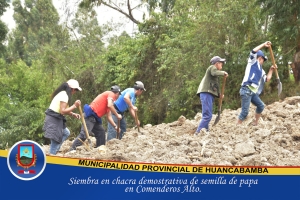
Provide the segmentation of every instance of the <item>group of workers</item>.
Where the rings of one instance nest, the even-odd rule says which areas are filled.
[[[241,98],[241,112],[238,117],[237,124],[241,124],[246,118],[248,115],[251,102],[256,106],[255,117],[252,123],[252,125],[256,126],[263,110],[265,106],[259,96],[263,90],[265,82],[268,82],[272,77],[273,70],[278,67],[272,65],[269,69],[267,75],[262,67],[263,63],[268,59],[261,50],[264,47],[268,48],[272,45],[270,41],[266,41],[253,49],[250,53],[239,93]],[[205,75],[201,81],[198,89],[197,94],[200,98],[200,101],[202,105],[202,118],[196,131],[194,134],[198,135],[202,129],[206,132],[209,132],[209,124],[212,118],[213,107],[214,97],[224,98],[224,95],[220,96],[218,76],[223,76],[227,77],[228,73],[221,70],[227,59],[215,56],[210,60],[211,64],[206,71]]]
[[[136,81],[133,88],[127,88],[121,92],[120,87],[116,85],[112,86],[110,91],[106,91],[100,94],[89,104],[84,104],[84,119],[86,123],[86,127],[89,134],[93,133],[96,139],[96,147],[103,145],[108,141],[118,136],[120,140],[126,131],[126,122],[124,112],[128,110],[135,120],[137,108],[135,105],[137,97],[141,95],[146,90],[142,81]],[[79,85],[78,81],[71,79],[61,85],[53,92],[51,104],[45,113],[46,115],[43,129],[45,132],[44,136],[50,139],[50,146],[49,153],[53,155],[57,154],[62,144],[69,136],[70,132],[66,126],[66,122],[65,115],[70,115],[80,120],[80,115],[72,111],[81,105],[81,100],[76,100],[72,106],[69,106],[72,94],[83,89]],[[265,106],[259,96],[263,89],[265,83],[271,79],[273,71],[277,66],[271,66],[267,74],[265,72],[262,67],[267,58],[261,50],[264,47],[270,47],[271,41],[266,41],[253,49],[250,53],[239,93],[241,98],[241,112],[238,117],[237,124],[241,124],[246,118],[249,112],[250,102],[256,106],[255,118],[252,124],[257,125],[262,112]],[[214,56],[210,61],[211,65],[207,69],[197,91],[202,107],[202,118],[196,131],[195,135],[199,134],[201,130],[209,131],[209,124],[212,118],[214,97],[223,98],[224,95],[220,96],[218,76],[223,76],[227,77],[228,73],[221,70],[227,59],[218,56]],[[70,151],[83,144],[86,139],[85,128],[82,124],[80,133],[73,142]],[[106,116],[108,121],[107,132],[107,138],[103,127],[101,117]],[[140,125],[139,119],[136,125]]]
[[[108,141],[118,136],[120,140],[126,131],[126,121],[124,113],[128,110],[134,119],[136,114],[137,108],[135,105],[137,97],[141,95],[146,90],[143,83],[140,81],[135,81],[133,88],[128,88],[122,91],[119,86],[115,85],[111,87],[111,89],[100,94],[89,104],[85,104],[83,108],[84,112],[84,119],[88,134],[96,136],[96,147],[103,145]],[[51,104],[45,113],[46,115],[43,130],[45,131],[44,136],[50,139],[49,155],[56,155],[60,148],[63,142],[67,139],[70,134],[70,132],[66,126],[66,120],[65,115],[70,115],[80,120],[80,115],[72,111],[82,105],[80,100],[76,100],[72,106],[68,106],[72,95],[73,94],[78,91],[82,91],[77,80],[71,79],[61,85],[53,92]],[[82,124],[81,130],[78,136],[73,142],[69,151],[76,150],[76,147],[81,146],[87,138],[85,132],[84,124]],[[102,125],[102,116],[107,116],[108,125],[107,132],[107,138],[105,132],[105,131]],[[138,119],[136,122],[139,127],[140,121]],[[116,126],[120,123],[120,127]]]

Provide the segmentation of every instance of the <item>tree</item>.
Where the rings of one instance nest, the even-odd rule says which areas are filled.
[[[97,0],[82,0],[80,4],[79,3],[79,7],[84,8],[91,8],[91,7],[103,5],[108,7],[121,13],[129,19],[136,24],[138,24],[141,22],[133,16],[133,10],[142,6],[143,5],[143,1],[142,1],[136,5],[137,6],[132,7],[132,1],[130,0],[115,1]],[[123,8],[126,7],[126,9]]]
[[[3,44],[4,41],[8,32],[8,29],[6,25],[1,21],[0,22],[0,55],[3,55],[5,51],[5,46]],[[4,15],[3,14],[6,10],[6,8],[10,5],[5,1],[7,0],[0,0],[0,16]]]
[[[112,9],[117,11],[122,14],[136,24],[140,24],[141,22],[135,18],[134,14],[133,16],[133,11],[138,8],[145,6],[147,7],[149,13],[154,12],[155,9],[159,9],[164,13],[168,13],[171,11],[175,4],[176,0],[142,0],[138,2],[137,1],[129,0],[116,1],[98,0],[82,0],[79,5],[79,7],[91,8],[91,7],[104,5]],[[144,14],[144,21],[145,19],[145,12]]]
[[[50,103],[51,88],[48,87],[49,78],[42,71],[40,67],[41,63],[34,62],[30,68],[22,61],[8,65],[4,60],[0,60],[0,71],[1,75],[0,82],[0,113],[1,111],[0,120],[0,149],[11,146],[18,141],[26,139],[37,141],[39,143],[45,143],[42,129],[45,115],[44,112]]]
[[[149,18],[139,25],[140,33],[131,38],[121,36],[108,46],[108,50],[104,58],[104,71],[102,80],[113,81],[123,85],[131,85],[135,79],[143,81],[147,89],[140,100],[144,103],[139,105],[142,122],[156,124],[175,120],[181,115],[192,117],[199,111],[199,100],[195,94],[200,81],[209,65],[209,59],[215,55],[226,57],[227,61],[226,69],[233,78],[229,81],[227,86],[232,89],[226,95],[228,99],[232,99],[226,106],[235,108],[239,106],[238,86],[243,78],[239,76],[244,73],[244,64],[252,47],[263,40],[265,36],[261,27],[265,21],[260,19],[258,13],[259,7],[247,1],[223,1],[222,5],[218,0],[206,1],[188,0],[190,1],[177,0],[172,8],[167,12],[156,13],[152,12]]]
[[[63,45],[66,39],[60,35],[64,35],[62,27],[58,24],[59,20],[59,16],[51,0],[29,0],[25,1],[25,5],[23,6],[20,0],[15,0],[17,1],[13,1],[14,11],[13,17],[16,22],[16,29],[12,33],[9,38],[9,56],[10,56],[9,60],[16,60],[19,58],[25,61],[29,67],[32,63],[32,61],[37,60],[39,56],[43,51],[43,46],[50,43],[55,40],[56,45]]]
[[[256,0],[262,8],[262,13],[265,17],[266,21],[265,25],[268,32],[268,36],[272,39],[273,43],[273,47],[278,51],[277,57],[284,61],[283,66],[285,66],[285,76],[288,77],[288,70],[287,65],[288,61],[292,60],[292,66],[294,78],[297,84],[300,80],[300,16],[300,1],[296,0],[287,1],[283,0]]]
[[[141,25],[140,29],[144,34],[148,36],[151,43],[155,45],[157,52],[153,62],[158,70],[147,76],[155,75],[155,85],[149,86],[157,92],[161,90],[160,95],[155,95],[149,98],[149,102],[159,102],[159,108],[154,108],[157,116],[163,116],[166,121],[176,120],[181,115],[192,117],[200,110],[199,101],[196,95],[197,88],[209,64],[209,59],[215,55],[227,58],[227,63],[224,68],[230,75],[230,81],[227,86],[231,88],[226,95],[230,99],[232,94],[235,100],[229,101],[230,106],[238,107],[236,94],[238,94],[239,87],[236,87],[242,79],[239,74],[243,74],[245,62],[249,53],[250,49],[257,40],[259,41],[264,37],[261,33],[261,29],[259,28],[262,23],[253,13],[260,8],[251,5],[248,1],[223,1],[222,4],[218,1],[202,1],[201,3],[192,0],[188,1],[183,1],[177,0],[173,10],[168,15],[162,14],[153,14],[151,18]]]

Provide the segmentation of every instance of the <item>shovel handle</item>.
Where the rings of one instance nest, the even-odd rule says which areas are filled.
[[[226,76],[224,74],[223,81],[221,92],[219,99],[219,105],[218,116],[217,116],[213,125],[213,126],[217,124],[218,123],[220,119],[220,115],[221,111],[222,103],[224,93],[226,80]]]
[[[89,135],[86,125],[85,120],[83,115],[81,106],[79,106],[79,109],[82,123],[83,123],[86,136],[87,139],[89,139]]]
[[[119,139],[120,131],[120,120],[118,118],[117,131],[117,137],[115,138]]]
[[[275,60],[271,45],[270,44],[269,49],[271,57],[272,63],[275,68],[276,78],[279,79],[277,68],[274,66],[276,66]]]
[[[138,117],[136,109],[135,112],[135,121],[138,128],[138,132],[140,132],[140,129],[138,123]]]
[[[219,112],[221,110],[222,102],[224,93],[226,80],[226,76],[224,74],[223,81],[220,97],[219,100]]]

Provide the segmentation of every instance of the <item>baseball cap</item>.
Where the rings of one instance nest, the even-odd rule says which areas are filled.
[[[268,60],[267,59],[267,58],[261,50],[260,50],[258,51],[257,52],[257,57],[261,57],[259,56],[263,57],[264,61]]]
[[[136,81],[134,85],[134,88],[139,89],[143,89],[145,91],[147,90],[144,88],[144,84],[140,81]]]
[[[78,81],[74,79],[71,79],[67,81],[68,84],[70,88],[77,89],[80,91],[82,91],[82,89],[83,88],[79,87],[79,85]]]
[[[119,92],[117,93],[121,94],[121,90],[119,86],[115,85],[111,87],[111,91],[115,93]]]
[[[218,56],[214,56],[210,61],[211,64],[215,64],[217,62],[224,62],[227,60]]]

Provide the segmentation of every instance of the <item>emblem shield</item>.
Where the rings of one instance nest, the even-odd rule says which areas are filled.
[[[32,144],[19,144],[18,147],[17,162],[18,166],[20,166],[24,168],[25,169],[27,169],[32,166],[35,165],[36,157],[34,153],[34,145]]]
[[[27,180],[25,181],[36,179],[44,171],[46,164],[46,155],[43,148],[37,142],[29,140],[23,140],[14,144],[9,150],[7,158],[7,165],[11,173],[17,178],[21,180]]]

